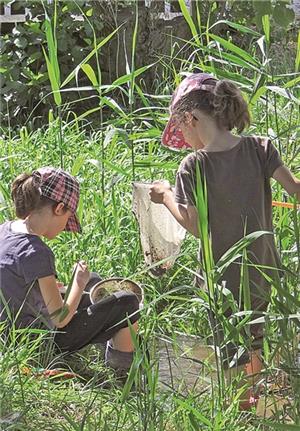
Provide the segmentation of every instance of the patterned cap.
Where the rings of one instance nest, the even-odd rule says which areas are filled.
[[[32,175],[37,185],[40,189],[41,195],[58,203],[62,202],[73,214],[68,220],[65,229],[66,231],[81,232],[81,227],[76,215],[76,211],[78,206],[80,191],[78,181],[68,173],[61,169],[57,169],[52,167],[43,167],[33,172]]]
[[[185,141],[181,130],[178,126],[178,123],[172,118],[172,114],[175,106],[181,98],[190,92],[196,90],[202,90],[206,91],[213,92],[215,86],[218,81],[211,75],[204,73],[192,73],[181,82],[175,91],[172,97],[171,103],[169,108],[170,112],[170,118],[163,133],[162,138],[162,144],[167,147],[176,150],[191,148],[191,146]]]

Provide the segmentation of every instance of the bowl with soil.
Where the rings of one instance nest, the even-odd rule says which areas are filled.
[[[121,290],[125,291],[132,292],[137,296],[140,306],[142,306],[144,297],[143,290],[137,283],[129,279],[125,278],[117,277],[107,279],[103,280],[94,285],[90,291],[90,299],[92,304],[97,303],[116,292]]]

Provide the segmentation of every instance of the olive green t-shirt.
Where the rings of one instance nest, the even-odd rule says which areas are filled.
[[[194,192],[196,183],[196,161],[199,162],[201,177],[205,176],[207,187],[209,225],[215,264],[226,251],[247,234],[261,230],[273,232],[272,217],[272,199],[270,179],[276,169],[283,163],[276,149],[269,139],[255,136],[245,137],[240,140],[236,146],[227,151],[211,152],[200,150],[189,155],[182,161],[176,176],[175,198],[178,203],[195,206]],[[276,249],[273,235],[263,235],[252,243],[247,249],[248,258],[251,264],[280,268],[280,259]],[[252,307],[256,308],[265,308],[266,300],[269,284],[257,269],[250,265],[249,272]],[[233,293],[235,298],[239,299],[241,260],[239,259],[230,265],[220,281],[226,281],[226,287]],[[270,276],[274,276],[274,271],[260,268]]]

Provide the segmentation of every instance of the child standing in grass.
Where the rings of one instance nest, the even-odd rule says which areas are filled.
[[[247,105],[236,85],[226,80],[217,80],[213,76],[202,73],[194,73],[184,79],[176,90],[172,98],[170,109],[170,118],[162,137],[162,144],[175,149],[188,148],[194,149],[193,153],[184,158],[177,173],[176,179],[175,194],[167,182],[154,182],[150,194],[153,202],[164,204],[180,224],[195,236],[199,237],[198,226],[198,216],[195,199],[197,163],[207,186],[208,214],[214,261],[217,262],[226,251],[247,234],[262,230],[272,232],[272,201],[270,177],[279,182],[290,195],[296,195],[300,200],[300,183],[283,164],[276,149],[269,139],[255,136],[237,136],[231,132],[235,127],[240,134],[251,121]],[[252,265],[249,269],[249,280],[251,299],[251,309],[257,313],[266,311],[269,302],[270,282],[262,275],[262,271],[272,278],[278,276],[280,261],[276,248],[273,235],[265,234],[252,243],[247,249],[248,257]],[[245,364],[246,373],[260,372],[262,366],[260,355],[262,344],[262,331],[260,325],[250,325],[253,341],[253,350],[248,357],[243,356],[239,364]],[[224,284],[232,293],[237,302],[240,298],[241,267],[240,262],[234,262],[227,269],[219,282]]]
[[[43,241],[41,236],[51,240],[64,230],[79,233],[81,229],[76,213],[79,199],[79,184],[76,179],[63,170],[50,167],[46,167],[37,170],[30,174],[24,173],[16,178],[12,186],[12,196],[18,220],[5,222],[0,227],[0,320],[5,321],[9,316],[18,328],[31,327],[55,329],[54,341],[62,352],[76,351],[89,344],[107,342],[106,355],[106,363],[117,370],[129,370],[132,361],[134,348],[126,317],[130,316],[133,329],[137,330],[137,325],[139,304],[136,295],[122,291],[108,297],[96,304],[92,305],[88,295],[82,295],[101,279],[90,273],[85,261],[78,262],[69,294],[65,300],[61,296],[56,279],[55,260],[52,251]]]

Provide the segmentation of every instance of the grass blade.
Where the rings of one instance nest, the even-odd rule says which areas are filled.
[[[78,71],[81,67],[83,65],[89,61],[101,47],[105,45],[119,30],[121,26],[120,26],[112,32],[106,37],[88,54],[75,68],[67,77],[63,82],[61,85],[61,89],[63,87],[71,81],[75,76]]]

